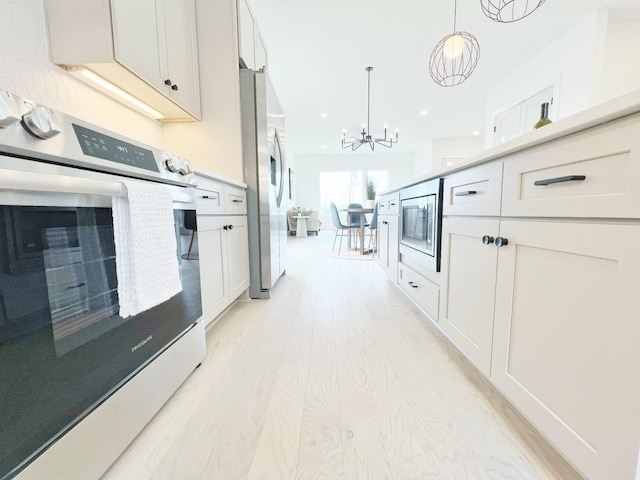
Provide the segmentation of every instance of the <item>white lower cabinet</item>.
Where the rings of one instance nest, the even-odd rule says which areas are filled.
[[[491,366],[491,356],[498,248],[494,245],[499,229],[499,220],[488,218],[464,218],[452,217],[443,219],[442,236],[442,257],[441,269],[442,281],[440,286],[442,294],[439,323],[441,328],[456,345],[483,374],[489,377]],[[487,236],[486,245],[482,239]]]
[[[203,316],[207,324],[214,320],[224,309],[249,287],[248,245],[247,224],[246,216],[222,216],[198,215],[198,237],[200,256],[200,268],[202,295],[202,303]]]
[[[389,277],[395,282],[397,282],[398,276],[399,236],[399,217],[396,215],[379,215],[377,229],[378,227],[378,263]]]
[[[582,474],[591,480],[635,479],[640,442],[640,348],[640,323],[635,290],[640,282],[640,225],[516,219],[450,217],[443,220],[441,328],[458,347]]]
[[[637,288],[640,283],[640,225],[626,225],[523,221],[500,221],[500,236],[508,240],[508,245],[499,248],[491,377],[493,382],[558,449],[591,480],[635,479],[640,441],[640,348],[640,317],[637,300]]]

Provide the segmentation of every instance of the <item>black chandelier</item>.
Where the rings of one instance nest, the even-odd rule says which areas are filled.
[[[354,151],[364,144],[368,144],[373,152],[376,143],[390,149],[394,144],[398,142],[398,128],[395,132],[395,136],[387,137],[387,126],[384,127],[384,138],[375,138],[371,136],[369,132],[370,118],[370,77],[373,67],[370,66],[365,69],[368,73],[367,117],[367,124],[363,126],[361,133],[362,138],[350,137],[350,141],[346,141],[346,129],[343,130],[342,139],[342,149],[349,148],[349,147]]]

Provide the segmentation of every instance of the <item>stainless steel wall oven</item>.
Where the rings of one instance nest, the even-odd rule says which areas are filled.
[[[437,272],[440,272],[440,238],[442,210],[442,179],[435,179],[403,189],[400,193],[401,203],[401,252],[416,258],[428,268]]]
[[[0,478],[35,478],[40,456],[59,441],[136,376],[183,337],[195,345],[182,381],[204,356],[203,327],[195,328],[201,313],[200,281],[197,255],[183,256],[192,233],[184,229],[184,218],[195,210],[194,180],[189,163],[180,159],[0,90],[0,386]],[[119,281],[114,233],[113,200],[126,195],[126,185],[151,185],[170,195],[173,208],[173,234],[176,246],[167,255],[176,257],[182,290],[167,300],[125,318],[120,316]],[[96,457],[87,459],[103,470],[120,452],[86,436],[81,441],[98,443]],[[101,475],[100,470],[73,469],[87,460],[64,453],[68,478],[91,478],[83,475]],[[50,472],[46,478],[60,478]],[[110,435],[107,430],[96,435]]]

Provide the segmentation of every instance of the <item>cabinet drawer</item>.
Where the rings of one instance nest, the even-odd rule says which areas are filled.
[[[399,196],[399,192],[388,194],[381,196],[379,201],[378,214],[386,214],[395,215],[399,214],[400,205]]]
[[[640,191],[637,187],[640,181],[640,115],[636,115],[595,127],[513,155],[504,160],[504,186],[502,215],[510,216],[640,218]]]
[[[497,161],[467,169],[453,174],[445,178],[443,193],[443,214],[448,215],[500,215],[500,203],[502,188],[502,161]]]
[[[225,201],[224,186],[223,184],[199,177],[198,178],[198,187],[196,190],[196,209],[198,214],[207,214],[212,215],[225,213]]]
[[[236,188],[229,186],[225,186],[225,212],[228,214],[246,214],[246,194],[244,190]]]
[[[411,268],[404,264],[399,263],[399,276],[398,280],[400,285],[407,293],[424,311],[428,315],[436,322],[438,318],[439,304],[439,286],[424,277]]]

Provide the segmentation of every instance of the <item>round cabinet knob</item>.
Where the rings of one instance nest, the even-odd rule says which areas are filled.
[[[501,237],[497,237],[495,241],[497,247],[499,247],[506,246],[508,243],[508,239],[506,238]]]
[[[233,230],[233,225],[229,224],[231,225],[228,225],[228,230]]]
[[[494,237],[487,235],[486,235],[482,237],[482,242],[484,245],[488,245],[494,243]]]
[[[165,85],[170,86],[172,85],[172,83],[170,79],[166,79],[164,82]]]
[[[180,90],[179,89],[177,84],[173,84],[171,87],[172,90],[176,91]]]
[[[22,116],[22,123],[24,127],[28,132],[37,137],[43,139],[48,139],[60,133],[60,128],[56,120],[53,111],[45,107],[37,107]]]
[[[176,173],[180,172],[182,168],[183,168],[181,159],[177,157],[172,156],[168,156],[165,160],[165,164],[167,169],[172,173]]]

